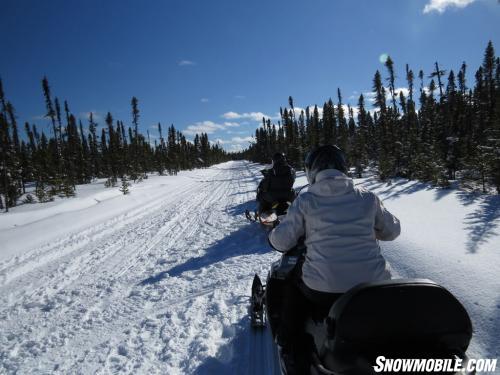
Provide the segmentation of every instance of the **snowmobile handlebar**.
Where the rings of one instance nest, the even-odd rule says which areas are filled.
[[[296,196],[298,196],[303,189],[309,186],[309,184],[306,184],[302,186],[296,190],[295,191]]]
[[[300,256],[304,254],[305,254],[307,248],[306,247],[304,243],[306,237],[302,236],[301,236],[297,242],[297,244],[289,250],[283,251],[280,250],[275,248],[268,237],[268,242],[272,249],[273,249],[287,256]]]

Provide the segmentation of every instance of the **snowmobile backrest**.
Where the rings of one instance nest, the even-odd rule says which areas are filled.
[[[470,319],[464,307],[448,290],[429,280],[421,279],[404,279],[362,284],[345,293],[332,307],[329,316],[330,326],[329,330],[331,339],[335,342],[334,346],[341,347],[346,345],[357,348],[361,351],[378,351],[377,355],[396,354],[415,354],[415,351],[441,353],[465,353],[472,335],[472,327]]]

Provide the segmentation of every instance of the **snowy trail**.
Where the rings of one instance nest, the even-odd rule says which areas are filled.
[[[163,195],[146,205],[112,218],[100,224],[72,233],[0,263],[0,364],[0,371],[111,373],[214,373],[274,373],[271,352],[272,348],[269,333],[255,333],[249,327],[247,312],[249,288],[254,272],[264,274],[268,264],[277,256],[269,251],[262,229],[244,222],[242,214],[253,198],[258,178],[258,167],[240,163],[228,163],[209,169],[193,172],[187,184],[166,188]]]
[[[280,257],[269,249],[264,228],[247,222],[243,214],[246,208],[254,208],[255,189],[260,178],[260,165],[240,161],[226,163],[202,170],[183,172],[176,176],[153,177],[131,188],[131,195],[124,196],[98,186],[82,186],[79,198],[44,205],[19,207],[7,215],[0,215],[0,373],[60,373],[105,374],[128,373],[168,374],[279,374],[269,330],[255,331],[251,329],[248,313],[250,287],[255,272],[264,278],[271,262]],[[470,353],[474,357],[498,358],[500,354],[500,250],[500,197],[474,196],[455,190],[439,190],[414,181],[395,180],[385,184],[369,177],[355,182],[378,193],[387,207],[402,220],[402,234],[395,242],[382,244],[383,252],[399,276],[429,278],[449,288],[465,305],[471,316],[475,331]],[[295,186],[305,185],[304,174],[300,174]]]

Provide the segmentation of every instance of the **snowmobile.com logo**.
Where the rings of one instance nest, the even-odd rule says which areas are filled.
[[[490,372],[495,372],[497,363],[497,359],[469,359],[466,363],[461,359],[390,359],[383,356],[378,356],[375,363],[374,371],[378,373],[391,372],[461,372],[465,374],[474,371],[483,373]]]

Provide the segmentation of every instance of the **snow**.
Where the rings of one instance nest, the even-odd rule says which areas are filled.
[[[116,188],[104,189],[102,182],[77,187],[77,197],[44,204],[26,204],[0,216],[0,373],[64,373],[273,374],[278,372],[269,331],[255,332],[251,329],[247,310],[251,283],[255,272],[265,278],[269,264],[280,256],[269,249],[264,229],[246,221],[243,212],[252,208],[262,165],[236,160],[205,169],[183,172],[176,176],[154,176],[130,188],[131,193],[125,196]],[[401,219],[402,235],[394,242],[381,244],[385,255],[398,276],[429,278],[447,287],[462,301],[471,316],[475,332],[469,352],[473,357],[500,357],[500,251],[499,246],[500,197],[468,194],[455,189],[439,190],[414,181],[394,180],[389,184],[367,177],[356,182],[378,193],[388,208]],[[296,186],[305,185],[303,174],[299,174]]]
[[[383,244],[384,254],[395,271],[402,277],[428,278],[444,286],[457,296],[465,306],[471,317],[475,334],[469,352],[474,356],[500,357],[500,269],[500,196],[494,196],[469,193],[455,189],[436,189],[417,181],[395,180],[390,183],[380,183],[371,177],[360,182],[361,185],[374,191],[383,199],[385,206],[401,220],[402,234],[395,242]]]

